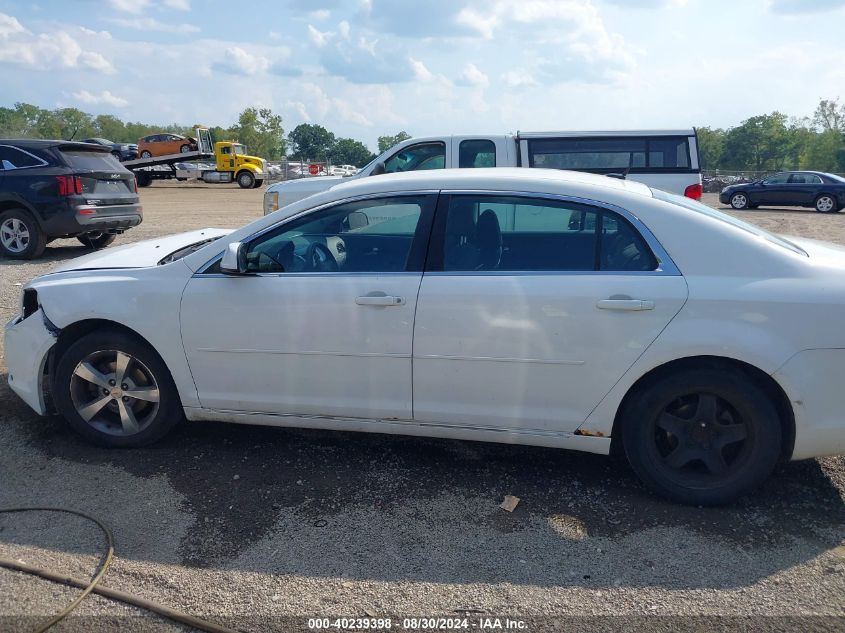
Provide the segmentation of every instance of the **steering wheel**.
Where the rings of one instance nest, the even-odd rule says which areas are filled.
[[[314,242],[309,245],[305,256],[306,264],[312,271],[319,272],[335,272],[339,270],[338,264],[334,256],[328,248],[323,244],[319,242]]]

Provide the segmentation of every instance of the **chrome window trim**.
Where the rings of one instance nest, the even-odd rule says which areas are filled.
[[[362,200],[415,195],[491,195],[551,200],[561,202],[569,202],[590,206],[619,214],[633,225],[651,250],[658,262],[658,268],[650,271],[610,271],[594,270],[574,271],[570,270],[550,271],[426,271],[421,274],[439,276],[547,276],[551,275],[648,276],[682,276],[682,273],[659,241],[643,222],[632,212],[615,204],[578,196],[514,190],[488,190],[445,189],[437,190],[426,189],[397,192],[383,192],[372,194],[363,194],[325,203],[290,216],[245,238],[240,242],[249,242],[294,220],[329,207]],[[401,275],[410,274],[417,275],[422,273],[403,271],[381,272],[367,272],[338,273],[332,272],[280,273],[253,273],[247,276],[283,276],[370,275]],[[196,271],[192,277],[232,277],[221,273],[205,273],[207,269],[215,264],[223,255],[222,250]]]
[[[469,276],[514,276],[537,275],[580,275],[655,276],[682,276],[680,270],[659,241],[643,222],[633,212],[612,203],[573,195],[503,190],[465,190],[457,189],[451,190],[443,189],[440,193],[444,195],[491,195],[545,199],[561,202],[570,202],[616,213],[631,223],[652,251],[658,263],[657,269],[647,271],[613,271],[591,270],[574,271],[568,270],[554,271],[426,271],[425,275],[452,276],[456,275]]]
[[[284,218],[278,222],[256,232],[239,241],[241,242],[250,242],[292,221],[314,212],[320,211],[333,206],[370,199],[374,200],[384,198],[418,195],[438,195],[440,190],[425,189],[423,190],[412,190],[397,192],[384,192],[358,195],[340,199],[313,207]],[[218,259],[222,258],[223,250],[200,267],[193,276],[206,275],[205,270],[216,263]],[[312,274],[337,274],[335,273],[275,273],[275,275]],[[407,271],[395,271],[391,273],[362,273],[365,274],[401,274]],[[263,275],[269,273],[251,273],[249,275]],[[217,273],[210,273],[211,276]]]
[[[26,154],[40,163],[39,165],[32,165],[21,167],[15,167],[12,169],[0,169],[0,172],[8,172],[40,167],[49,166],[48,162],[17,146],[6,144],[0,144],[0,147],[7,147]]]

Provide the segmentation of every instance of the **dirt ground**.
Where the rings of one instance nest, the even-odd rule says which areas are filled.
[[[308,630],[307,616],[394,617],[393,629],[403,629],[402,616],[468,617],[468,628],[480,628],[479,618],[497,616],[527,619],[526,630],[702,630],[719,627],[779,630],[843,630],[845,619],[845,457],[835,457],[783,465],[759,492],[727,508],[708,509],[671,505],[646,493],[624,464],[604,457],[556,450],[477,443],[199,423],[184,424],[162,442],[142,450],[102,450],[79,439],[58,417],[39,418],[7,388],[5,365],[0,360],[0,507],[40,505],[76,508],[99,516],[115,530],[117,558],[103,583],[245,630]],[[141,192],[145,223],[118,238],[116,244],[202,227],[236,227],[261,214],[262,189],[157,183]],[[71,516],[0,514],[0,556],[90,579],[104,542],[93,527]],[[71,600],[78,591],[0,569],[0,631],[27,631]],[[183,630],[160,618],[98,597],[87,598],[72,621],[55,630]],[[808,210],[759,209],[735,214],[776,232],[819,238],[845,244],[845,214],[820,215]],[[87,250],[72,239],[51,243],[44,259],[29,264],[0,260],[0,319],[4,324],[18,309],[20,284]],[[522,498],[512,515],[497,507],[507,493]],[[582,617],[554,622],[551,617]],[[704,202],[719,206],[710,194]]]

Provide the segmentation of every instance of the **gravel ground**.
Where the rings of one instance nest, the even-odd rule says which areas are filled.
[[[593,630],[639,628],[658,630],[743,625],[747,628],[841,630],[845,627],[845,457],[835,457],[784,465],[759,492],[728,508],[704,509],[671,505],[647,494],[624,464],[600,456],[545,449],[462,442],[212,424],[185,424],[158,445],[142,450],[107,451],[85,444],[57,418],[40,419],[10,392],[0,360],[0,507],[37,505],[73,507],[99,516],[115,530],[117,557],[103,584],[247,630],[304,630],[307,616],[393,617],[414,616],[469,616],[469,626],[492,614],[527,619],[528,629]],[[260,214],[262,191],[219,186],[157,184],[141,191],[145,223],[117,239],[118,244],[193,228],[238,226]],[[79,577],[92,577],[104,543],[94,527],[69,515],[0,515],[0,555]],[[78,591],[0,569],[0,631],[29,630],[70,601]],[[61,630],[182,631],[161,618],[97,597],[88,597]],[[808,211],[760,209],[736,214],[768,229],[845,243],[845,215],[821,216]],[[0,322],[16,313],[21,283],[86,250],[71,239],[48,246],[46,258],[34,263],[0,262]],[[497,508],[506,493],[522,498],[512,515]],[[549,616],[603,616],[623,618],[552,621]],[[692,619],[688,616],[751,616],[751,620]],[[714,195],[704,201],[719,206]]]

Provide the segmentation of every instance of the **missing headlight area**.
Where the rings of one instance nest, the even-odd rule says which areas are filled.
[[[30,288],[23,290],[22,309],[23,307],[23,318],[26,319],[38,310],[38,303],[37,290]]]

